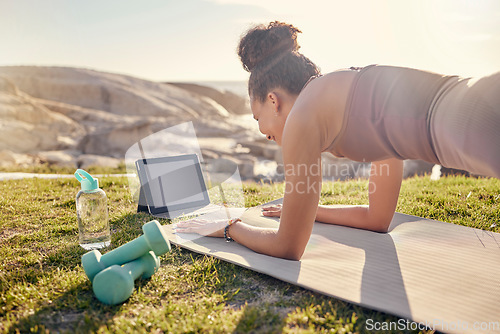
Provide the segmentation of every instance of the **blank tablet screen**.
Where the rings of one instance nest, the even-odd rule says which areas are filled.
[[[148,205],[156,211],[171,211],[209,204],[208,196],[197,155],[188,155],[171,157],[148,159],[142,159],[137,162],[139,175],[141,179],[141,185],[148,184],[145,188]]]

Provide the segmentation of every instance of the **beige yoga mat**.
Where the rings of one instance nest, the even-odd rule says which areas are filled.
[[[206,254],[317,292],[414,321],[414,326],[423,325],[436,330],[453,333],[483,333],[500,332],[500,234],[412,216],[396,213],[391,224],[389,233],[385,234],[316,222],[304,255],[300,261],[290,261],[256,253],[234,242],[228,243],[221,238],[202,237],[191,234],[173,234],[171,226],[165,226],[171,242],[194,252]],[[278,220],[262,216],[259,206],[246,211],[242,218],[244,222],[258,226],[278,227]]]

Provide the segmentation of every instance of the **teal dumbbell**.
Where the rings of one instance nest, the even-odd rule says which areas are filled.
[[[158,256],[162,255],[170,250],[170,244],[166,234],[158,221],[154,220],[144,224],[142,228],[144,233],[143,235],[101,256],[99,251],[95,250],[88,252],[82,256],[82,266],[90,281],[93,281],[94,277],[101,271],[112,265],[120,265],[134,260],[152,250]]]
[[[104,303],[110,305],[121,303],[128,299],[132,294],[134,290],[134,281],[142,275],[143,280],[144,279],[151,277],[156,271],[159,268],[160,262],[159,260],[152,251],[150,251],[141,257],[122,266],[117,265],[113,265],[103,270],[96,275],[93,281],[93,290],[97,298]]]

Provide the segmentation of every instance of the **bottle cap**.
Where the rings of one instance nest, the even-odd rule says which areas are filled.
[[[98,179],[92,177],[89,173],[84,170],[78,168],[74,175],[78,180],[81,184],[81,189],[84,191],[91,191],[99,189],[98,180]]]

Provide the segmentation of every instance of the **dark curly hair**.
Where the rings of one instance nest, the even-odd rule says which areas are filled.
[[[241,39],[237,51],[243,66],[245,70],[251,73],[248,84],[249,94],[263,102],[268,92],[275,88],[281,88],[287,90],[290,94],[298,95],[308,80],[312,77],[320,74],[319,68],[309,59],[297,51],[300,47],[297,41],[297,34],[302,32],[294,26],[281,22],[275,21],[266,25],[258,25],[249,30]]]

